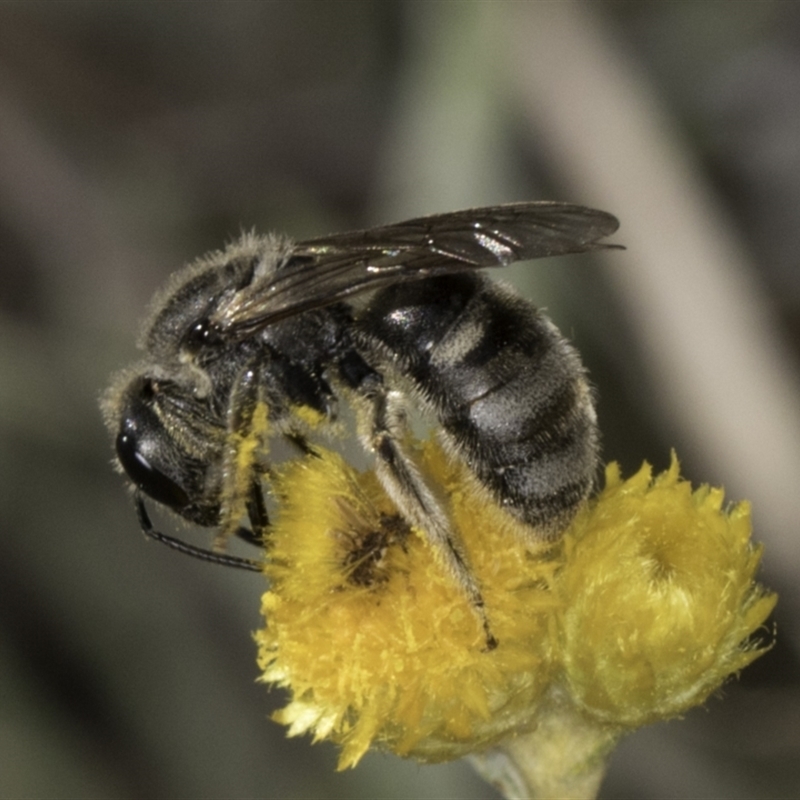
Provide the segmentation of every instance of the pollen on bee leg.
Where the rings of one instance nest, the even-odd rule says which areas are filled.
[[[309,429],[313,430],[320,427],[326,420],[326,416],[322,412],[307,405],[291,406],[291,411],[292,417],[298,420]]]
[[[224,550],[227,542],[238,531],[242,519],[248,516],[247,504],[251,496],[254,481],[261,472],[261,461],[266,450],[270,433],[269,412],[266,403],[259,401],[241,423],[239,428],[229,432],[226,447],[226,455],[223,473],[221,522],[213,543],[213,550]]]

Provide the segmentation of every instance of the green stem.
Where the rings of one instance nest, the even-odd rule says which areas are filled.
[[[600,723],[587,717],[574,707],[562,690],[554,690],[539,711],[536,728],[528,733],[516,735],[489,751],[470,756],[473,765],[482,776],[499,790],[507,800],[590,800],[596,797],[606,768],[607,758],[623,732],[620,728]]]

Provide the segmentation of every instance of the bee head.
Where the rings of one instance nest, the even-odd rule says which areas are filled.
[[[114,439],[117,466],[144,494],[194,523],[212,527],[219,522],[220,507],[216,482],[210,479],[210,466],[218,461],[208,452],[218,438],[209,434],[210,424],[203,413],[202,404],[176,382],[146,374],[120,375],[105,396],[102,403],[107,426]]]

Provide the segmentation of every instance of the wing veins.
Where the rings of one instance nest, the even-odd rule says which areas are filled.
[[[531,202],[469,210],[420,218],[388,226],[333,235],[298,243],[286,263],[275,268],[273,272],[238,293],[215,315],[214,322],[229,335],[245,337],[266,326],[303,312],[327,306],[358,294],[383,288],[388,285],[471,269],[502,266],[517,261],[619,246],[598,241],[618,229],[618,220],[605,212],[568,204]]]

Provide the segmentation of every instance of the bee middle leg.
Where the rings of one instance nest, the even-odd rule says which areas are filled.
[[[416,465],[400,444],[407,431],[404,406],[398,393],[390,391],[381,383],[372,380],[369,388],[361,387],[361,397],[368,402],[369,416],[368,427],[363,436],[366,446],[376,455],[376,472],[382,484],[399,511],[407,521],[424,533],[439,560],[451,574],[468,599],[480,621],[485,635],[486,649],[492,651],[498,644],[491,631],[485,608],[485,603],[477,581],[471,571],[460,541],[451,526],[443,508],[425,482]]]
[[[250,527],[240,526],[235,533],[239,538],[255,546],[265,547],[265,538],[270,524],[263,493],[259,470],[252,477],[250,496],[245,502],[248,518],[250,522]]]

